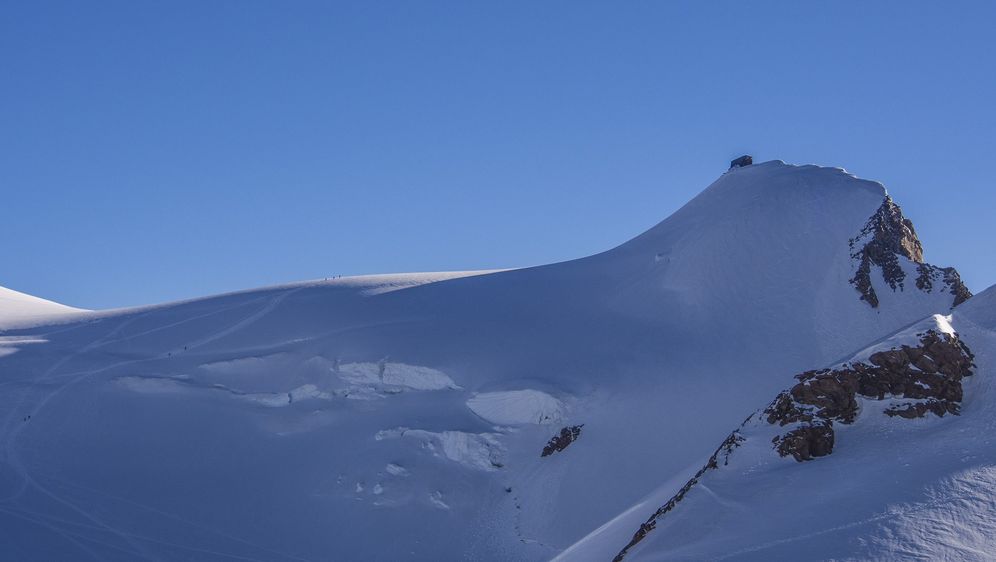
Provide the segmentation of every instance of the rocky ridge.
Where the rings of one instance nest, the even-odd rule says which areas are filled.
[[[954,296],[952,308],[972,296],[953,267],[941,268],[923,262],[923,249],[912,222],[904,216],[901,208],[887,195],[882,204],[854,239],[850,239],[851,259],[857,262],[856,271],[850,282],[861,295],[861,299],[874,308],[879,307],[879,298],[872,283],[872,265],[880,268],[883,279],[893,291],[905,289],[906,273],[899,258],[905,258],[911,262],[918,264],[915,285],[917,289],[929,293],[933,291],[936,282]]]
[[[730,434],[713,454],[705,465],[666,503],[657,509],[647,521],[642,524],[629,543],[613,558],[613,562],[621,562],[631,548],[644,539],[648,533],[655,529],[658,521],[664,515],[673,510],[684,497],[700,480],[709,470],[719,469],[721,459],[724,466],[728,464],[733,451],[746,439],[736,430]],[[743,422],[747,425],[753,415]]]
[[[642,523],[629,542],[616,556],[613,562],[621,562],[629,551],[655,529],[660,518],[674,509],[708,472],[729,464],[734,450],[769,427],[777,430],[771,441],[775,452],[782,457],[790,456],[800,462],[831,454],[834,448],[834,423],[854,424],[860,412],[859,398],[875,400],[898,400],[883,411],[886,416],[913,419],[932,413],[940,417],[959,414],[963,395],[962,378],[973,374],[974,355],[956,333],[929,328],[916,334],[916,345],[900,345],[871,353],[866,360],[849,362],[835,368],[809,371],[797,375],[798,383],[780,394],[765,408],[749,417],[727,437],[702,468],[673,496]]]
[[[951,267],[942,268],[925,263],[918,264],[918,275],[915,281],[916,287],[921,290],[927,292],[931,292],[935,282],[940,282],[954,297],[952,307],[957,306],[972,296],[972,294],[962,281],[959,274],[955,268]]]
[[[920,344],[914,347],[904,345],[898,348],[873,353],[866,362],[851,363],[838,368],[804,372],[796,377],[800,382],[777,397],[763,412],[768,423],[782,427],[795,423],[796,428],[772,439],[780,456],[792,455],[798,462],[830,454],[834,444],[833,422],[852,424],[859,412],[857,396],[881,401],[888,397],[907,399],[904,403],[891,406],[885,410],[886,415],[908,418],[921,417],[929,411],[939,416],[959,414],[963,393],[961,379],[972,374],[973,354],[956,335],[929,330],[918,335]]]

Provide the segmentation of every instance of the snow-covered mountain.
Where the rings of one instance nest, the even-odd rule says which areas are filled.
[[[879,471],[847,464],[853,475],[822,468],[872,453],[878,445],[922,449],[938,426],[961,430],[973,407],[972,384],[984,378],[984,328],[963,335],[960,323],[992,309],[979,296],[951,311],[970,295],[954,270],[927,265],[914,229],[880,184],[856,178],[839,169],[775,162],[732,169],[672,216],[619,248],[579,260],[519,270],[347,278],[268,288],[139,309],[76,313],[71,318],[4,325],[0,340],[0,542],[10,560],[100,559],[401,560],[612,560],[650,517],[675,496],[749,415],[797,383],[795,373],[870,360],[857,350],[908,343],[931,326],[940,339],[955,331],[977,355],[963,396],[944,419],[889,417],[879,411],[900,402],[854,398],[860,406],[853,424],[833,419],[834,453],[806,463],[780,456],[770,437],[794,430],[753,417],[739,431],[728,466],[708,470],[625,556],[707,558],[725,554],[766,557],[759,546],[772,542],[814,557],[831,540],[808,539],[797,529],[820,518],[822,500],[844,518],[857,489],[883,489],[882,496],[856,493],[869,518],[895,500],[915,502],[899,479],[880,486],[881,470],[901,462],[927,486],[957,463],[935,463],[920,471],[922,457],[882,458]],[[761,526],[766,508],[778,512],[767,535],[742,532],[743,520]],[[858,541],[870,550],[841,546],[833,556],[873,557],[877,543]],[[712,494],[710,481],[724,478],[730,492]],[[810,500],[814,488],[836,493]]]

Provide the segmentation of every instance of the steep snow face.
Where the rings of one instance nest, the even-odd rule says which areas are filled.
[[[986,560],[996,549],[996,503],[992,497],[996,459],[993,423],[996,407],[993,379],[996,370],[996,286],[947,317],[935,315],[865,349],[834,369],[801,376],[802,382],[753,415],[731,435],[696,475],[679,487],[671,482],[561,555],[564,560],[770,560],[883,560],[901,558],[959,560]],[[828,447],[802,456],[783,450],[788,435],[816,425],[830,431],[814,438]],[[812,390],[822,375],[845,381],[848,372],[855,374],[850,406],[841,386],[823,384],[815,394]],[[646,521],[636,519],[652,512]]]
[[[9,328],[55,321],[60,319],[67,320],[84,311],[6,288],[0,286],[0,330]]]
[[[850,282],[858,268],[850,244],[885,201],[885,188],[835,169],[770,162],[731,170],[675,214],[630,242],[596,256],[542,267],[497,272],[348,278],[262,289],[148,308],[92,314],[68,326],[39,326],[5,333],[13,352],[0,359],[0,530],[9,529],[4,546],[17,559],[232,557],[273,560],[549,559],[640,500],[667,478],[683,481],[747,413],[776,394],[794,372],[831,362],[932,313],[951,309],[950,292],[888,287],[874,263],[870,277],[880,304],[870,308]],[[541,457],[551,440],[582,428],[569,447]],[[899,261],[915,279],[917,263]]]
[[[668,315],[682,317],[684,328],[724,339],[726,346],[744,339],[743,324],[717,322],[718,317],[748,319],[752,323],[779,323],[778,332],[807,334],[792,341],[821,347],[798,353],[839,357],[851,350],[853,342],[876,337],[936,310],[948,310],[954,301],[953,294],[933,294],[916,288],[916,265],[922,258],[922,248],[912,226],[879,183],[855,178],[841,169],[770,162],[749,167],[732,169],[682,209],[646,233],[599,258],[617,263],[610,269],[628,271],[644,269],[648,274],[627,282],[614,303],[636,314],[666,310]],[[908,284],[892,286],[880,263],[869,264],[869,282],[885,305],[879,313],[866,314],[858,309],[866,306],[850,281],[862,267],[861,250],[881,229],[891,229],[896,222],[910,234],[894,246],[883,244],[877,255],[889,255],[908,272]],[[846,324],[850,333],[843,339],[835,331]],[[750,334],[751,346],[758,344],[757,334]],[[906,241],[916,246],[906,255]],[[776,347],[782,340],[766,342]],[[777,317],[778,311],[793,311]],[[724,332],[715,332],[719,323]]]

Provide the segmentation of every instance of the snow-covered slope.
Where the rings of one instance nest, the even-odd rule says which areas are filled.
[[[996,438],[993,433],[996,416],[996,290],[994,286],[954,311],[950,316],[934,315],[866,349],[831,370],[805,373],[791,390],[756,412],[725,440],[713,456],[684,483],[668,482],[630,510],[563,553],[562,560],[795,560],[991,560],[996,547]]]
[[[74,308],[9,289],[0,286],[0,330],[7,328],[24,326],[49,322],[59,319],[70,319],[83,310]]]
[[[779,392],[795,372],[828,363],[936,312],[948,314],[961,289],[955,273],[919,264],[912,233],[877,183],[857,179],[839,169],[769,163],[729,171],[679,211],[644,234],[608,252],[561,264],[444,279],[431,276],[365,282],[347,279],[270,288],[160,306],[88,315],[78,323],[8,331],[6,347],[17,350],[0,359],[0,537],[15,560],[91,557],[108,560],[154,559],[353,560],[543,560],[559,554],[672,479],[682,483],[747,414]]]

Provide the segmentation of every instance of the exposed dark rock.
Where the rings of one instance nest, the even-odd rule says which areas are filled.
[[[551,438],[546,445],[541,453],[541,457],[545,457],[564,450],[580,436],[583,424],[580,425],[570,426],[562,428],[559,434]]]
[[[938,275],[939,269],[928,264],[920,263],[917,267],[918,275],[915,283],[918,289],[927,292],[932,292],[933,287],[933,283],[936,279]]]
[[[918,264],[915,286],[921,291],[932,292],[936,281],[941,281],[954,298],[952,306],[956,306],[972,296],[954,268],[940,268],[923,262],[923,249],[911,221],[903,216],[902,209],[887,195],[883,203],[854,239],[850,239],[851,257],[859,262],[854,277],[849,281],[861,295],[861,299],[874,308],[878,308],[879,300],[872,283],[871,266],[877,266],[881,269],[883,278],[892,290],[905,290],[905,274],[899,259],[900,255]]]
[[[858,270],[851,282],[861,294],[861,298],[869,303],[873,308],[878,306],[878,298],[871,283],[871,266],[876,265],[882,269],[883,278],[893,290],[904,288],[905,275],[897,256],[903,256],[918,264],[923,261],[922,247],[911,221],[903,216],[901,209],[888,195],[882,204],[854,239],[850,241],[852,259],[860,260]]]
[[[952,307],[958,306],[958,305],[974,296],[961,279],[960,275],[955,268],[952,267],[942,268],[944,275],[944,283],[949,288],[949,292],[955,297],[953,302]]]
[[[828,420],[820,420],[811,424],[806,424],[790,431],[782,436],[774,437],[773,442],[780,456],[792,455],[798,461],[804,461],[823,456],[829,455],[833,449],[835,436],[832,427],[832,422]]]
[[[928,264],[919,264],[916,285],[920,290],[927,292],[932,292],[935,282],[940,281],[948,291],[948,292],[954,296],[952,307],[957,306],[972,296],[972,293],[962,281],[959,274],[953,267],[941,268]]]
[[[923,259],[923,250],[912,223],[909,219],[905,218],[900,207],[892,200],[890,196],[886,196],[882,204],[876,212],[869,220],[858,236],[858,240],[871,235],[871,240],[865,245],[873,247],[868,251],[875,257],[888,253],[901,255],[917,263],[921,263]]]
[[[867,301],[872,308],[877,308],[879,304],[877,294],[872,286],[870,273],[871,271],[871,261],[863,256],[854,277],[849,281],[861,294],[861,300]]]
[[[859,386],[858,378],[853,372],[844,370],[827,371],[821,372],[808,372],[798,376],[801,382],[790,389],[789,394],[796,403],[814,407],[813,415],[825,419],[837,419],[849,424],[857,414],[857,403],[855,399],[855,394]],[[779,420],[780,426],[789,423],[785,420]]]
[[[764,411],[767,416],[766,420],[770,424],[776,424],[785,425],[789,423],[804,422],[810,422],[814,417],[810,409],[803,409],[793,398],[789,391],[783,391],[776,398]]]
[[[886,411],[887,415],[908,418],[921,417],[928,412],[941,416],[948,414],[958,415],[963,394],[961,379],[972,374],[973,354],[958,337],[930,330],[920,335],[920,344],[916,347],[904,346],[871,354],[867,363],[853,363],[837,369],[805,372],[797,376],[800,382],[787,391],[781,393],[764,411],[768,423],[783,426],[790,424],[804,424],[773,440],[780,456],[792,455],[798,462],[831,453],[834,441],[833,422],[852,423],[858,414],[857,396],[881,400],[887,397],[900,397],[918,401],[892,407]]]
[[[960,405],[956,402],[945,400],[930,399],[922,402],[912,402],[890,407],[884,413],[891,417],[897,416],[910,419],[923,417],[927,412],[931,412],[941,418],[946,414],[960,415]]]

